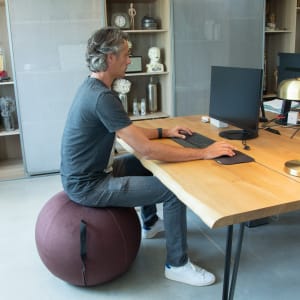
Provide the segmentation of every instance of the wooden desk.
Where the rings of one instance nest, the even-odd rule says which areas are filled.
[[[139,157],[143,165],[148,169],[176,194],[178,198],[197,214],[210,228],[214,228],[234,224],[300,209],[300,178],[288,175],[284,170],[284,161],[300,157],[300,139],[290,140],[287,136],[273,134],[265,131],[260,131],[258,138],[247,141],[251,148],[247,153],[257,161],[252,163],[225,166],[217,163],[213,160],[203,160],[175,163],[169,163],[147,160]],[[150,128],[163,127],[168,128],[179,124],[188,126],[193,130],[217,140],[223,139],[218,136],[220,129],[200,121],[200,116],[190,116],[137,122],[137,125]],[[229,141],[240,150],[245,152],[242,147],[241,141]],[[169,139],[155,141],[181,146]],[[129,147],[123,144],[127,150],[132,151]]]
[[[228,232],[223,294],[223,299],[228,299],[229,278],[232,236],[232,225],[277,214],[284,213],[300,209],[300,178],[288,175],[284,170],[284,164],[286,160],[299,158],[300,139],[290,140],[286,135],[277,135],[261,130],[258,138],[247,141],[252,150],[243,150],[241,141],[229,141],[240,150],[255,158],[255,162],[233,165],[221,165],[213,160],[201,160],[188,162],[168,163],[157,161],[145,160],[135,153],[145,167],[151,171],[165,185],[176,194],[178,198],[192,210],[211,228],[228,226]],[[223,129],[219,129],[207,123],[202,123],[199,116],[190,116],[137,122],[137,125],[152,128],[162,127],[167,128],[177,125],[184,125],[215,140],[220,140],[219,133]],[[241,234],[236,258],[237,264],[234,269],[229,299],[233,298],[234,287],[241,248],[243,235],[243,227],[241,227]],[[154,142],[170,143],[182,147],[169,139],[162,139]],[[126,150],[133,151],[126,144],[121,141]]]

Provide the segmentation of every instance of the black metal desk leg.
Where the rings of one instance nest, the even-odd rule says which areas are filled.
[[[237,246],[235,256],[235,258],[233,270],[231,284],[229,296],[229,300],[233,300],[235,288],[237,276],[239,266],[240,258],[242,247],[244,233],[245,223],[241,223],[243,224],[240,224],[239,234]]]
[[[230,277],[230,269],[231,259],[232,243],[233,229],[233,225],[229,225],[227,231],[227,239],[226,246],[225,263],[224,271],[223,290],[223,295],[222,299],[225,300],[229,299],[228,298],[229,289]]]
[[[231,285],[230,282],[230,269],[231,259],[232,245],[233,229],[233,225],[228,226],[227,239],[226,249],[225,264],[224,274],[223,293],[223,300],[233,300],[236,282],[239,265],[241,252],[244,233],[244,231],[245,223],[241,223],[240,226],[237,246],[234,260],[234,264],[231,281]],[[229,289],[229,283],[230,285],[230,292]]]

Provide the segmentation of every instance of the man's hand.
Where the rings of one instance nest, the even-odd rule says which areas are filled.
[[[204,149],[203,150],[203,159],[211,159],[224,155],[230,156],[234,156],[235,154],[234,150],[236,150],[236,148],[230,144],[224,141],[220,141],[212,144]]]
[[[176,126],[176,127],[169,129],[166,130],[166,137],[170,137],[168,138],[175,137],[185,139],[186,137],[186,135],[192,135],[192,132],[190,128],[180,126]]]

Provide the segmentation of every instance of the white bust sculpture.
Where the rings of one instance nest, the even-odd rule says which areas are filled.
[[[164,67],[163,64],[160,63],[160,49],[157,47],[150,47],[148,51],[148,55],[150,59],[150,62],[146,65],[147,71],[148,72],[162,72],[164,71]]]
[[[130,91],[131,83],[129,80],[125,79],[116,79],[114,82],[113,86],[113,90],[117,92],[122,94],[126,94]]]
[[[129,80],[125,79],[116,79],[113,84],[113,90],[117,92],[121,101],[126,112],[128,112],[127,95],[127,93],[129,93],[131,87],[131,83]]]

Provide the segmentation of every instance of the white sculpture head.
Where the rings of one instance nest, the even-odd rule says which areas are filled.
[[[159,62],[160,60],[160,49],[157,47],[151,47],[150,49],[149,47],[148,53],[149,59],[150,57],[150,62]]]

